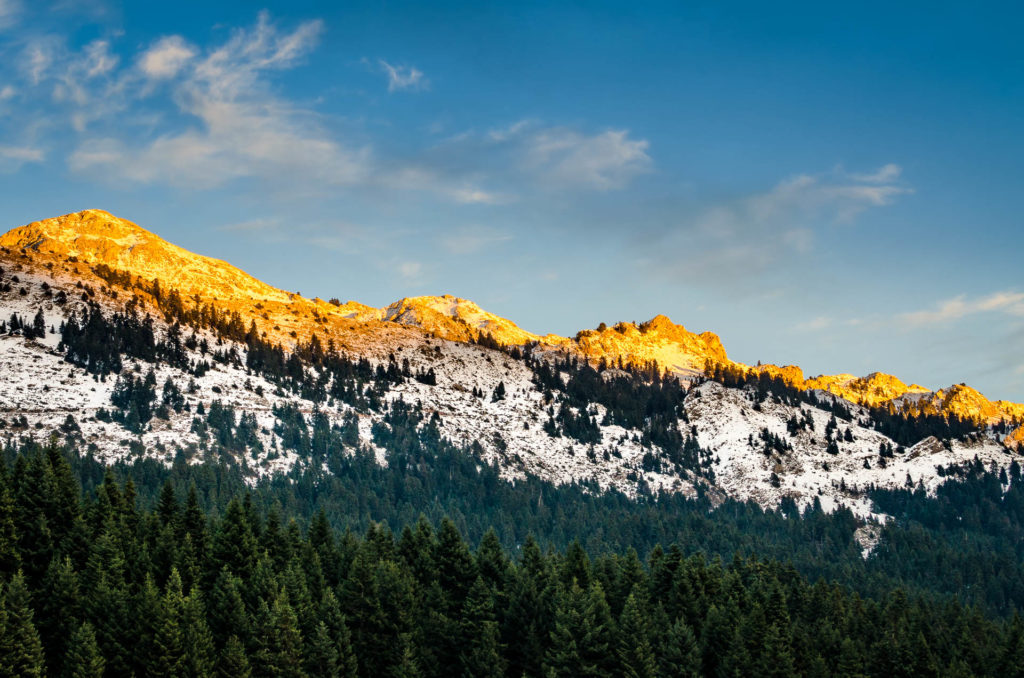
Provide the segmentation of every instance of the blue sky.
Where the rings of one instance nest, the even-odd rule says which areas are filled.
[[[537,333],[561,333],[664,313],[694,331],[717,331],[735,360],[800,364],[808,374],[883,370],[934,388],[965,380],[992,397],[1024,401],[1024,222],[1024,53],[1018,44],[1024,21],[1012,3],[857,3],[407,3],[221,2],[137,3],[0,0],[0,219],[5,228],[89,207],[108,209],[194,251],[229,260],[272,284],[306,294],[384,305],[405,295],[450,293],[467,297]]]

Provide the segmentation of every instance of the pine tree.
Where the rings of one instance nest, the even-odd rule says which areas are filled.
[[[680,617],[671,627],[666,637],[661,660],[662,674],[666,676],[674,676],[680,678],[696,678],[700,675],[701,665],[701,657],[697,640],[693,632]]]
[[[182,617],[182,638],[184,654],[183,664],[186,675],[196,678],[204,678],[212,675],[215,663],[215,653],[212,635],[207,624],[205,611],[200,591],[196,587],[184,601]]]
[[[9,486],[10,480],[2,458],[0,458],[0,579],[5,579],[10,575],[17,571],[20,561],[17,545],[19,541],[15,524],[15,508],[13,496]]]
[[[24,575],[19,571],[8,584],[3,594],[2,616],[3,628],[0,634],[0,676],[7,676],[23,678],[42,677],[44,673],[44,662],[42,645],[33,621],[33,615],[29,601],[29,594]]]
[[[241,592],[241,581],[229,571],[226,564],[221,570],[210,593],[207,608],[207,617],[210,630],[216,644],[222,647],[230,636],[234,636],[245,643],[249,641],[251,628],[250,621]]]
[[[764,675],[768,678],[788,678],[796,673],[792,649],[788,634],[788,630],[782,629],[776,624],[772,624],[768,629],[765,639],[765,648],[763,653],[765,670]]]
[[[176,570],[172,570],[161,603],[160,618],[154,637],[152,662],[147,668],[150,675],[171,678],[185,673],[185,644],[183,628],[184,604],[180,577]]]
[[[600,586],[596,583],[589,592],[584,592],[574,580],[570,587],[562,590],[555,613],[554,628],[551,632],[551,643],[545,658],[545,673],[553,678],[583,675],[594,676],[609,676],[614,674],[614,662],[610,650],[611,631],[609,627],[610,615]]]
[[[339,674],[342,678],[355,678],[358,670],[358,663],[354,652],[351,635],[344,617],[341,612],[339,604],[332,590],[328,588],[324,591],[318,611],[318,618],[326,625],[330,640],[338,655],[337,663]]]
[[[238,577],[246,584],[252,576],[256,562],[256,540],[253,533],[250,521],[247,517],[240,501],[236,498],[231,500],[227,507],[218,532],[214,540],[210,562],[215,568],[213,572],[219,572],[225,565],[231,573]]]
[[[322,676],[328,678],[336,678],[341,676],[341,669],[339,665],[339,653],[331,638],[326,624],[322,621],[316,625],[311,638],[307,639],[306,660],[305,667],[307,673],[311,676]]]
[[[249,678],[251,674],[250,666],[246,655],[244,646],[237,636],[230,636],[227,640],[217,659],[215,674],[218,678]]]
[[[70,558],[53,559],[43,584],[47,593],[40,602],[41,612],[38,628],[46,653],[46,664],[54,670],[61,666],[64,656],[68,649],[67,644],[79,626],[78,620],[81,616],[81,607],[82,599],[78,579]],[[89,631],[95,643],[94,631],[90,624]]]
[[[68,643],[68,650],[64,660],[64,669],[62,674],[63,678],[99,678],[103,676],[106,662],[100,653],[93,628],[89,623],[85,622],[72,634]]]
[[[421,678],[422,672],[413,650],[413,644],[409,634],[402,634],[399,638],[399,660],[387,673],[388,678]]]
[[[303,643],[296,616],[287,599],[287,593],[282,590],[269,605],[265,601],[261,601],[260,609],[257,614],[255,639],[258,646],[253,658],[254,675],[281,678],[300,678],[306,675],[303,669],[302,653]]]
[[[39,307],[33,321],[32,332],[32,336],[37,339],[45,337],[46,332],[45,319],[42,309]]]
[[[459,658],[463,677],[497,678],[504,675],[504,663],[499,642],[499,629],[494,614],[492,597],[482,577],[478,576],[470,590],[460,620],[463,628],[461,633],[463,648]]]
[[[636,594],[631,593],[627,598],[619,623],[618,636],[618,656],[621,674],[628,678],[655,678],[657,671],[656,659],[650,642],[647,618],[638,601]]]

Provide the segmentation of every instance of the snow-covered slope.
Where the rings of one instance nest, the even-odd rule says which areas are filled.
[[[532,473],[557,483],[588,480],[632,494],[645,489],[692,493],[709,479],[665,465],[643,463],[662,452],[644,444],[638,431],[600,424],[600,442],[591,445],[546,433],[543,425],[562,397],[547,403],[528,363],[472,342],[487,333],[505,345],[536,344],[535,354],[557,359],[569,354],[595,363],[643,365],[652,361],[694,383],[677,426],[712,454],[710,493],[755,501],[767,508],[787,496],[804,505],[818,499],[825,509],[846,505],[865,516],[872,510],[864,492],[869,486],[902,487],[909,481],[932,489],[943,480],[936,468],[973,459],[1006,467],[1015,456],[1006,446],[1024,440],[1021,430],[1003,437],[988,431],[947,445],[930,438],[903,452],[882,457],[881,450],[900,447],[870,426],[868,411],[852,403],[853,421],[838,421],[831,455],[824,435],[832,413],[807,404],[792,406],[768,399],[757,404],[753,391],[726,387],[700,378],[707,362],[748,369],[730,361],[716,334],[691,332],[662,316],[641,324],[627,323],[583,331],[573,339],[534,335],[468,301],[448,296],[406,298],[384,309],[304,298],[264,284],[226,263],[183,251],[132,224],[98,210],[17,228],[0,239],[0,320],[8,323],[13,313],[28,322],[41,310],[46,328],[57,329],[66,318],[94,302],[111,314],[131,301],[154,316],[158,336],[168,328],[156,306],[151,280],[160,278],[163,294],[177,289],[182,295],[236,314],[271,340],[290,348],[314,336],[375,364],[407,360],[412,371],[434,370],[436,385],[410,379],[389,388],[386,399],[421,403],[426,411],[440,415],[442,434],[467,448],[476,442],[485,461],[498,463],[509,479]],[[213,368],[198,378],[167,365],[126,361],[125,371],[143,376],[152,367],[158,386],[169,378],[184,390],[188,410],[152,420],[140,436],[96,415],[111,406],[114,377],[100,380],[64,360],[57,333],[49,331],[42,338],[26,339],[20,332],[0,334],[0,437],[64,435],[70,414],[89,448],[106,460],[150,453],[168,462],[180,453],[195,463],[213,453],[207,437],[193,426],[198,412],[217,401],[256,418],[259,447],[236,458],[254,477],[289,469],[300,461],[275,432],[275,407],[291,402],[310,420],[316,405],[232,364],[213,362]],[[851,402],[929,403],[933,409],[995,420],[1015,411],[962,386],[935,393],[877,373],[861,380],[848,375],[804,381],[799,368],[752,368]],[[360,445],[375,451],[380,462],[387,463],[386,453],[374,446],[371,430],[383,413],[359,412]],[[329,400],[320,409],[338,425],[354,414],[350,406]],[[97,274],[97,263],[131,274],[128,284],[110,282]],[[507,394],[501,400],[490,397],[500,382]],[[595,420],[603,421],[605,408],[594,404]],[[776,440],[775,450],[766,453],[766,436]],[[194,348],[190,360],[209,359]],[[212,346],[219,338],[199,330]],[[234,345],[244,364],[245,345]],[[805,423],[793,431],[792,419]]]

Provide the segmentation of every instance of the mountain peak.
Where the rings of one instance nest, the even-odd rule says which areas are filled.
[[[0,237],[0,246],[15,250],[28,250],[66,260],[93,265],[103,264],[114,270],[125,271],[147,280],[159,279],[165,286],[177,288],[181,293],[221,298],[244,295],[249,298],[284,301],[291,297],[288,293],[265,284],[226,262],[196,254],[166,241],[136,224],[99,209],[88,209],[82,211],[35,222],[13,229]]]
[[[477,338],[481,334],[490,334],[502,344],[517,345],[539,340],[538,336],[519,328],[514,322],[483,310],[475,302],[446,294],[439,296],[428,296],[408,297],[398,300],[382,310],[382,319],[419,327],[446,338],[463,341]]]

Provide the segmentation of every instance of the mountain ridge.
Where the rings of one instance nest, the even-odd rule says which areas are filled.
[[[131,222],[96,208],[33,222],[0,235],[0,246],[13,250],[25,250],[49,258],[124,271],[147,281],[159,280],[163,286],[230,311],[238,311],[246,322],[253,322],[271,338],[291,346],[321,331],[348,349],[367,349],[375,334],[399,326],[453,341],[470,342],[488,339],[503,345],[535,344],[542,352],[566,354],[607,366],[656,364],[683,379],[694,380],[703,376],[709,364],[778,377],[796,388],[830,393],[858,405],[932,411],[991,421],[1024,417],[1024,404],[991,400],[963,383],[935,391],[877,371],[860,378],[851,374],[819,375],[807,379],[799,366],[760,365],[752,367],[730,359],[719,336],[711,332],[693,333],[662,314],[642,323],[620,322],[614,325],[582,330],[571,338],[552,334],[540,335],[522,329],[512,321],[486,311],[471,301],[450,295],[405,297],[379,309],[354,301],[312,299],[269,285],[226,261],[190,252]]]
[[[865,519],[877,520],[870,495],[874,488],[903,488],[910,478],[931,493],[964,463],[1009,469],[1024,431],[1010,431],[1005,409],[965,385],[932,392],[881,374],[805,379],[799,366],[745,365],[731,360],[717,334],[692,332],[661,314],[646,322],[603,325],[566,337],[535,335],[467,300],[448,295],[406,298],[382,308],[306,297],[265,284],[224,261],[194,255],[104,211],[91,211],[33,223],[0,236],[0,374],[0,436],[77,435],[100,460],[115,461],[142,454],[168,464],[181,457],[193,464],[217,454],[255,479],[322,462],[310,450],[317,425],[346,430],[345,454],[369,454],[380,464],[389,464],[388,440],[412,412],[420,431],[445,440],[511,480],[534,476],[559,484],[580,482],[592,491],[614,489],[634,498],[664,492],[754,501],[767,509],[791,498],[801,506],[846,507]],[[974,414],[969,421],[924,415],[940,412]],[[885,397],[886,409],[857,403]],[[124,394],[151,393],[141,405]]]

